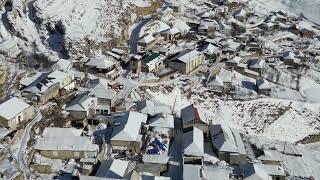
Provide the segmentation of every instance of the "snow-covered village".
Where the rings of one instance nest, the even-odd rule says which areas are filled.
[[[320,0],[314,0],[31,0],[1,0],[0,5],[1,18],[0,30],[0,179],[21,180],[73,179],[88,180],[118,179],[135,180],[320,180]]]

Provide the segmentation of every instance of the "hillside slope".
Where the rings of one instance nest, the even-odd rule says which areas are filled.
[[[276,10],[276,11],[280,10],[284,10],[288,12],[297,14],[298,15],[302,15],[307,19],[319,25],[320,25],[320,10],[319,12],[320,6],[320,0],[253,0],[249,3],[251,3],[253,8],[260,12],[267,11],[271,11]]]

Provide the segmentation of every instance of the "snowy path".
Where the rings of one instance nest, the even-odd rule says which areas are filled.
[[[169,162],[169,166],[168,170],[165,174],[165,176],[167,176],[171,177],[171,179],[181,180],[183,176],[183,158],[182,160],[183,154],[183,149],[182,145],[183,137],[183,133],[180,123],[181,125],[180,121],[179,123],[174,123],[178,125],[175,126],[175,138],[170,146],[169,153],[170,158]]]
[[[137,43],[139,40],[140,39],[139,34],[143,26],[149,22],[151,18],[150,17],[144,18],[146,17],[142,17],[142,18],[139,22],[138,24],[137,22],[136,28],[135,26],[133,30],[132,30],[129,42],[130,54],[137,54]]]
[[[29,178],[31,174],[27,161],[28,157],[27,158],[27,153],[26,148],[27,150],[27,144],[30,139],[30,133],[33,126],[42,119],[42,116],[39,110],[37,108],[36,117],[29,123],[28,123],[24,130],[22,137],[22,140],[18,154],[18,160],[19,166],[21,171],[23,171],[25,179],[27,179]]]

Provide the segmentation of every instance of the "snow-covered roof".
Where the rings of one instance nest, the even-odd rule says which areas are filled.
[[[35,81],[41,76],[44,74],[48,75],[44,72],[38,72],[32,76],[23,78],[20,80],[20,85],[27,86],[31,85],[34,81]]]
[[[106,99],[113,99],[114,95],[115,95],[115,91],[110,87],[109,87],[108,83],[110,83],[106,80],[101,78],[100,78],[90,81],[90,94],[94,96],[94,97]]]
[[[260,160],[271,161],[275,161],[280,162],[278,161],[283,161],[279,152],[275,150],[269,150],[265,149],[263,150],[264,154],[263,155],[258,157],[257,159]]]
[[[174,28],[177,28],[181,33],[185,33],[189,31],[190,29],[190,28],[186,22],[186,21],[183,20],[179,18],[180,19],[175,19],[172,23]]]
[[[141,178],[141,180],[171,180],[171,178],[169,177],[160,176],[146,175],[142,175]]]
[[[183,167],[183,179],[186,180],[199,180],[203,179],[201,177],[200,170],[201,172],[201,167],[200,165],[184,164]]]
[[[241,62],[238,64],[237,63],[237,67],[241,68],[246,69],[248,68],[248,64]]]
[[[243,8],[239,8],[241,9],[236,10],[234,14],[235,19],[236,18],[245,17],[246,16],[246,12]]]
[[[31,106],[23,101],[23,100],[16,97],[14,97],[6,101],[0,105],[0,116],[8,120],[12,119],[13,118],[22,112],[26,109],[30,107]]]
[[[116,53],[109,51],[107,51],[107,54],[112,57],[118,60],[119,59],[121,58],[121,55],[119,55]]]
[[[204,123],[207,124],[206,120],[203,113],[198,111],[198,109],[192,104],[189,105],[181,109],[181,117],[183,124],[189,123],[190,122],[194,120],[199,120]]]
[[[284,168],[282,166],[269,164],[255,164],[254,166],[263,170],[269,175],[274,176],[286,176],[286,174]]]
[[[80,132],[73,128],[46,128],[43,133],[42,137],[37,137],[36,140],[34,147],[37,150],[59,151],[87,151],[96,152],[99,150],[99,146],[95,144],[92,144],[90,137],[80,136],[79,135]]]
[[[88,62],[86,62],[87,67],[88,66],[90,66],[100,69],[107,69],[112,68],[116,64],[114,60],[111,56],[102,56],[98,57],[90,58]]]
[[[294,63],[299,63],[302,61],[298,58],[296,58],[296,56],[294,52],[284,52],[283,55],[283,59],[287,61],[292,61]]]
[[[36,94],[41,94],[48,90],[51,87],[57,83],[57,82],[55,77],[50,77],[49,78],[48,73],[44,73],[38,74],[37,72],[37,74],[30,78],[28,78],[21,84],[24,85],[28,84],[27,87],[22,91]]]
[[[108,160],[102,161],[102,162],[95,176],[99,177],[112,178],[117,179],[121,179],[125,177],[126,176],[128,167],[130,162],[128,161],[116,159],[112,160]]]
[[[14,131],[4,128],[0,128],[0,138],[1,140],[6,137],[6,136],[12,132]]]
[[[111,138],[111,140],[126,141],[140,141],[141,135],[139,134],[141,126],[142,123],[146,123],[147,119],[147,115],[140,113],[132,111],[130,111],[124,115],[119,117],[115,119],[115,124],[119,124],[113,128],[113,132]]]
[[[147,22],[141,29],[139,33],[139,37],[144,37],[142,36],[148,37],[144,35],[152,35],[163,32],[170,29],[171,27],[165,22],[161,20],[155,20]],[[143,43],[148,43],[146,42],[140,42]]]
[[[171,110],[170,106],[156,102],[147,100],[144,100],[136,102],[137,111],[139,111],[139,112],[153,116],[154,116],[161,113],[166,114],[172,114],[172,110]]]
[[[247,163],[242,164],[240,165],[240,169],[244,176],[244,179],[249,180],[272,180],[272,177],[266,173],[263,169],[256,165],[258,164],[254,163],[247,162]]]
[[[72,66],[72,62],[68,60],[62,59],[61,59],[56,63],[56,67],[57,66],[59,70],[65,71],[69,70]]]
[[[204,142],[203,131],[195,127],[194,127],[192,131],[187,132],[183,134],[183,139],[184,155],[189,156],[203,156],[204,154]]]
[[[192,50],[192,51],[186,53],[182,53],[178,55],[175,59],[176,59],[184,63],[189,63],[193,61],[195,59],[202,55],[202,53],[196,50]]]
[[[156,39],[150,34],[142,38],[137,42],[139,43],[148,44],[154,41]]]
[[[161,114],[158,114],[154,117],[150,119],[148,125],[152,127],[158,127],[169,128],[173,129],[174,127],[174,119],[173,115],[169,114],[159,113]]]
[[[278,33],[277,36],[276,34],[272,40],[273,42],[285,39],[297,39],[298,37],[298,36],[290,32],[280,32],[282,33]]]
[[[180,30],[174,27],[170,29],[163,32],[164,33],[172,35],[176,35],[176,34],[180,33]]]
[[[68,137],[81,136],[83,130],[78,129],[74,128],[61,128],[55,127],[51,127],[49,128],[45,128],[42,134],[43,137],[52,138],[59,138]]]
[[[126,51],[121,49],[115,48],[114,47],[111,51],[114,53],[121,55],[126,55]]]
[[[236,51],[241,45],[241,43],[236,42],[231,39],[227,39],[229,40],[223,42],[224,46],[225,45],[223,50],[226,51]]]
[[[238,131],[225,126],[225,125],[220,124],[218,125],[210,125],[209,129],[210,129],[211,138],[214,148],[220,151],[225,152],[237,153],[242,154],[246,154],[244,147],[243,142],[240,135]]]
[[[283,53],[283,58],[287,60],[291,60],[295,59],[295,54],[292,52],[287,52]]]
[[[219,27],[219,25],[216,21],[212,20],[213,21],[201,21],[198,29],[201,30],[208,30],[210,28],[214,29],[215,27]]]
[[[263,89],[270,89],[271,87],[269,81],[268,81],[264,79],[258,79],[257,81],[256,79],[256,84],[260,90]]]
[[[208,44],[201,49],[201,52],[205,54],[212,55],[216,54],[220,52],[221,52],[220,48],[210,43]]]
[[[145,163],[160,164],[167,164],[169,160],[170,157],[165,155],[160,155],[148,154],[144,154],[142,158],[142,161]]]
[[[232,71],[227,70],[223,68],[222,67],[218,75],[216,76],[218,76],[225,82],[232,82],[232,78],[233,74]]]
[[[211,180],[211,179],[224,180],[230,180],[229,175],[230,177],[231,171],[223,168],[213,166],[209,165],[211,166],[204,166],[203,169],[203,173],[204,173],[203,177],[206,178],[210,179]]]
[[[92,176],[80,175],[79,179],[82,180],[109,180],[103,177]]]
[[[218,86],[223,87],[224,86],[224,82],[223,81],[220,77],[221,76],[215,76],[217,77],[213,78],[213,80],[208,83],[207,86]]]
[[[92,97],[88,95],[88,92],[87,92],[77,95],[77,97],[75,99],[68,104],[67,105],[65,110],[68,111],[88,111],[92,105],[96,102],[96,98]]]
[[[241,58],[238,56],[237,56],[233,58],[226,61],[226,62],[230,63],[239,64],[242,58]]]
[[[159,52],[167,53],[168,55],[172,55],[180,52],[183,51],[184,48],[182,47],[177,46],[173,44],[168,44],[170,45],[165,45],[161,47],[160,46]]]
[[[55,83],[60,83],[65,80],[69,78],[72,78],[73,80],[73,75],[68,73],[63,72],[59,70],[56,70],[54,71],[47,76],[50,78],[52,78],[52,82]]]
[[[263,68],[265,64],[265,60],[256,59],[254,60],[250,60],[249,63],[249,68],[252,69],[259,69]]]
[[[215,16],[215,12],[213,11],[205,11],[207,12],[203,12],[200,16],[201,18],[205,18],[214,17]]]

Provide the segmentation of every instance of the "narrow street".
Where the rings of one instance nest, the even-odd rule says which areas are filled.
[[[30,138],[30,133],[33,126],[42,119],[42,116],[39,109],[37,109],[36,116],[30,123],[28,123],[24,130],[20,147],[18,154],[18,161],[20,170],[23,172],[25,179],[29,179],[31,174],[28,163],[27,164],[28,157],[27,150],[26,152],[27,146],[27,145],[31,137]]]
[[[170,158],[169,161],[169,166],[168,170],[164,175],[164,176],[171,177],[171,179],[180,180],[182,180],[183,174],[183,158],[182,160],[183,154],[183,133],[180,120],[176,119],[175,120],[175,138],[170,146],[169,153]]]
[[[131,35],[129,41],[130,54],[137,54],[138,49],[137,48],[137,43],[139,40],[140,39],[139,34],[143,26],[148,23],[151,19],[150,17],[142,17],[140,21],[138,22],[136,27],[132,30]]]

